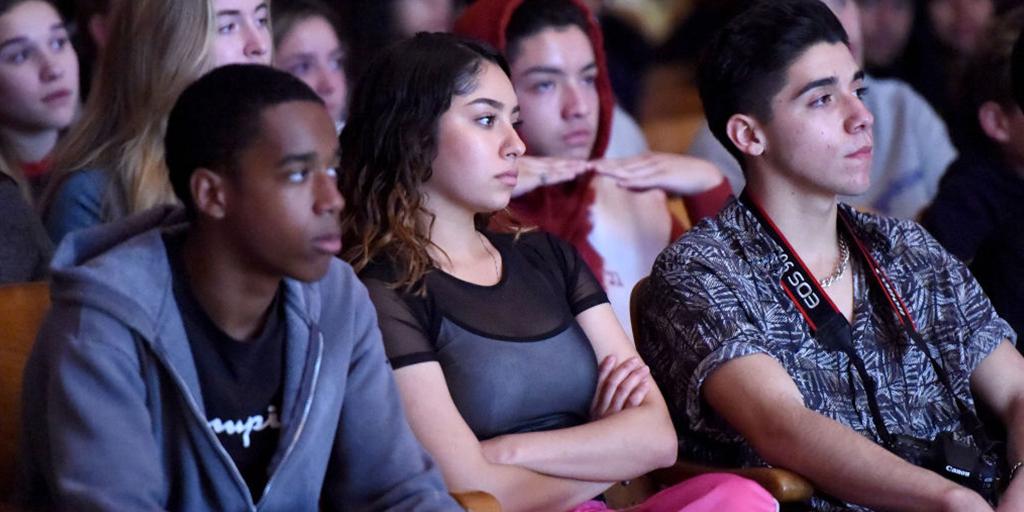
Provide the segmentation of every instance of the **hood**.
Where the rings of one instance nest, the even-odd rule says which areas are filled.
[[[454,32],[459,35],[484,41],[505,54],[507,49],[506,28],[515,10],[522,4],[523,0],[475,0],[455,22]],[[611,129],[611,120],[615,102],[606,60],[601,30],[597,20],[580,0],[570,0],[585,14],[588,21],[587,34],[592,44],[598,69],[597,80],[597,87],[599,98],[599,106],[598,129],[590,158],[602,158],[607,148]]]
[[[115,223],[105,224],[74,232],[65,237],[55,253],[51,266],[52,278],[51,292],[54,301],[66,301],[101,311],[125,323],[148,339],[152,339],[156,336],[162,311],[168,300],[172,300],[170,270],[161,234],[164,230],[185,229],[187,224],[184,211],[179,208],[165,207],[150,210]]]

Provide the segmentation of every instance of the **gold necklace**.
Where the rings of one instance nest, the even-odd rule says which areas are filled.
[[[849,264],[849,248],[847,243],[844,238],[840,236],[839,239],[839,245],[840,255],[831,274],[825,278],[819,280],[820,286],[824,289],[829,287],[844,276]]]

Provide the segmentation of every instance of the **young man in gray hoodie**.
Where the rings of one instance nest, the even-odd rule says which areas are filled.
[[[23,403],[22,486],[31,507],[78,510],[461,510],[446,492],[441,477],[408,428],[385,359],[372,303],[349,266],[332,256],[340,249],[339,213],[344,204],[336,188],[337,141],[332,122],[316,93],[289,75],[265,66],[226,66],[208,74],[183,92],[170,116],[166,138],[168,174],[185,211],[165,207],[72,235],[60,247],[53,263],[53,309],[44,324],[25,373]]]

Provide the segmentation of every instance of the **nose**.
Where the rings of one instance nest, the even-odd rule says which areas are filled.
[[[524,143],[514,128],[510,124],[502,147],[502,156],[507,159],[510,158],[515,159],[525,154],[526,148]]]
[[[315,81],[316,85],[315,89],[318,94],[326,99],[335,93],[338,88],[339,82],[337,77],[337,73],[333,71],[326,66],[319,65]]]
[[[64,70],[55,57],[44,53],[40,52],[41,58],[40,77],[43,82],[51,82],[60,79],[64,74]]]
[[[344,207],[345,202],[338,188],[337,180],[325,172],[316,173],[314,211],[317,215],[328,214],[334,215],[340,213]]]
[[[271,44],[269,34],[260,27],[256,27],[246,22],[244,30],[244,42],[243,53],[246,59],[255,63],[269,64],[270,60],[270,50]]]
[[[858,133],[865,130],[870,130],[873,125],[874,119],[873,115],[861,99],[852,94],[848,96],[849,110],[846,120],[846,129],[851,133]]]
[[[582,85],[569,83],[563,89],[562,99],[563,117],[567,119],[585,117],[590,114],[591,108],[588,101],[587,95]]]

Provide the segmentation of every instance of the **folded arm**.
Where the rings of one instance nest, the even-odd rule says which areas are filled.
[[[591,482],[548,476],[516,466],[491,463],[484,455],[482,446],[458,411],[451,397],[440,365],[435,362],[426,362],[398,368],[394,373],[408,419],[416,436],[439,465],[449,488],[454,491],[483,490],[495,496],[505,511],[567,510],[599,494],[610,486],[612,482]]]
[[[663,397],[652,381],[649,390],[640,404],[579,426],[549,431],[510,435],[492,440],[502,446],[490,448],[494,458],[505,464],[513,464],[547,474],[586,480],[611,481],[634,478],[657,468],[674,464],[677,453],[677,439]],[[605,303],[588,309],[577,316],[577,320],[592,344],[599,362],[612,355],[620,362],[639,357],[632,343],[626,336],[609,305]]]
[[[792,470],[811,480],[818,488],[835,497],[875,509],[909,511],[992,511],[980,496],[930,471],[914,466],[849,428],[806,408],[795,384],[783,368],[770,356],[758,354],[735,359],[724,364],[709,376],[702,388],[703,395],[708,404],[752,444],[754,448],[768,463]]]

